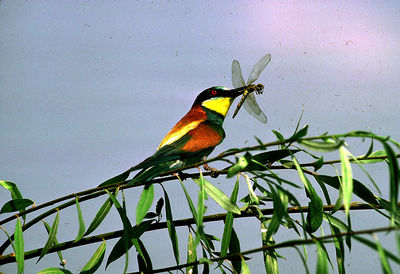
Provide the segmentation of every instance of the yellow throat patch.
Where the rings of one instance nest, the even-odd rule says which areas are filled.
[[[201,105],[206,108],[216,112],[224,116],[225,117],[232,103],[234,98],[230,97],[215,97],[217,98],[212,98],[207,100],[203,102],[202,103]]]

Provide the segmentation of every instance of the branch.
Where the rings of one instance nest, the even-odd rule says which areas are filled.
[[[49,249],[48,253],[52,253],[71,248],[112,239],[122,237],[123,235],[123,230],[120,230],[83,238],[79,241],[75,242],[72,240],[57,244]],[[382,209],[381,205],[376,205],[360,203],[353,203],[349,209],[351,210]],[[205,216],[204,215],[203,223],[210,222],[221,221],[225,220],[227,213],[221,213]],[[173,221],[175,227],[189,226],[197,222],[192,218],[187,218]],[[13,254],[0,255],[0,265],[8,263],[15,262],[15,255]],[[40,256],[42,248],[37,249],[25,252],[24,259],[30,259]],[[258,215],[245,209],[241,211],[240,215],[234,213],[234,218],[240,218],[255,217]],[[309,208],[306,206],[302,207],[289,207],[286,211],[290,214],[304,212],[308,212]],[[161,222],[159,223],[155,223],[150,226],[146,232],[168,228],[166,222]],[[273,208],[261,209],[261,212],[265,215],[271,215],[275,212]],[[330,211],[336,206],[332,205],[324,205],[324,211]],[[344,210],[344,206],[341,206],[339,210]],[[400,203],[397,204],[400,208]]]
[[[300,245],[307,245],[314,244],[317,242],[323,242],[330,239],[338,237],[359,235],[364,234],[369,234],[381,232],[387,232],[395,230],[400,230],[400,227],[382,227],[378,228],[365,230],[345,232],[318,237],[310,239],[298,240],[292,240],[277,244],[271,245],[265,245],[258,248],[252,249],[238,253],[228,255],[224,257],[208,258],[207,257],[207,261],[216,262],[223,260],[226,260],[239,258],[249,254],[260,252],[266,250],[297,246]],[[206,263],[208,262],[201,262],[199,259],[198,261],[165,268],[153,269],[150,273],[158,273],[171,271]],[[144,273],[141,271],[137,272],[129,273],[131,274]]]

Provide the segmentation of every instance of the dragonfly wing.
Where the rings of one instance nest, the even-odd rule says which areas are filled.
[[[266,116],[260,108],[256,101],[254,93],[250,93],[247,97],[243,105],[244,105],[244,107],[248,113],[260,121],[265,124],[267,123],[267,118]]]
[[[245,82],[242,74],[239,62],[236,60],[235,59],[232,63],[232,83],[235,89],[236,88],[237,88],[245,86]]]
[[[257,80],[261,73],[265,68],[267,66],[271,59],[271,55],[269,54],[267,54],[258,61],[255,65],[250,73],[247,81],[247,85],[249,85],[253,83],[253,82]],[[240,67],[239,68],[240,70]]]

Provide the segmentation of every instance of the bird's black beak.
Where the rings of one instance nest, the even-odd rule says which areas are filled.
[[[241,87],[234,89],[230,89],[229,91],[229,95],[234,98],[235,98],[243,94],[244,92],[249,86],[243,86],[245,87]]]

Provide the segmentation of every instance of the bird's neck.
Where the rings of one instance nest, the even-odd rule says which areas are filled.
[[[225,116],[215,111],[211,110],[207,108],[202,107],[207,116],[207,121],[208,121],[221,127],[222,127],[223,121],[224,123]]]

